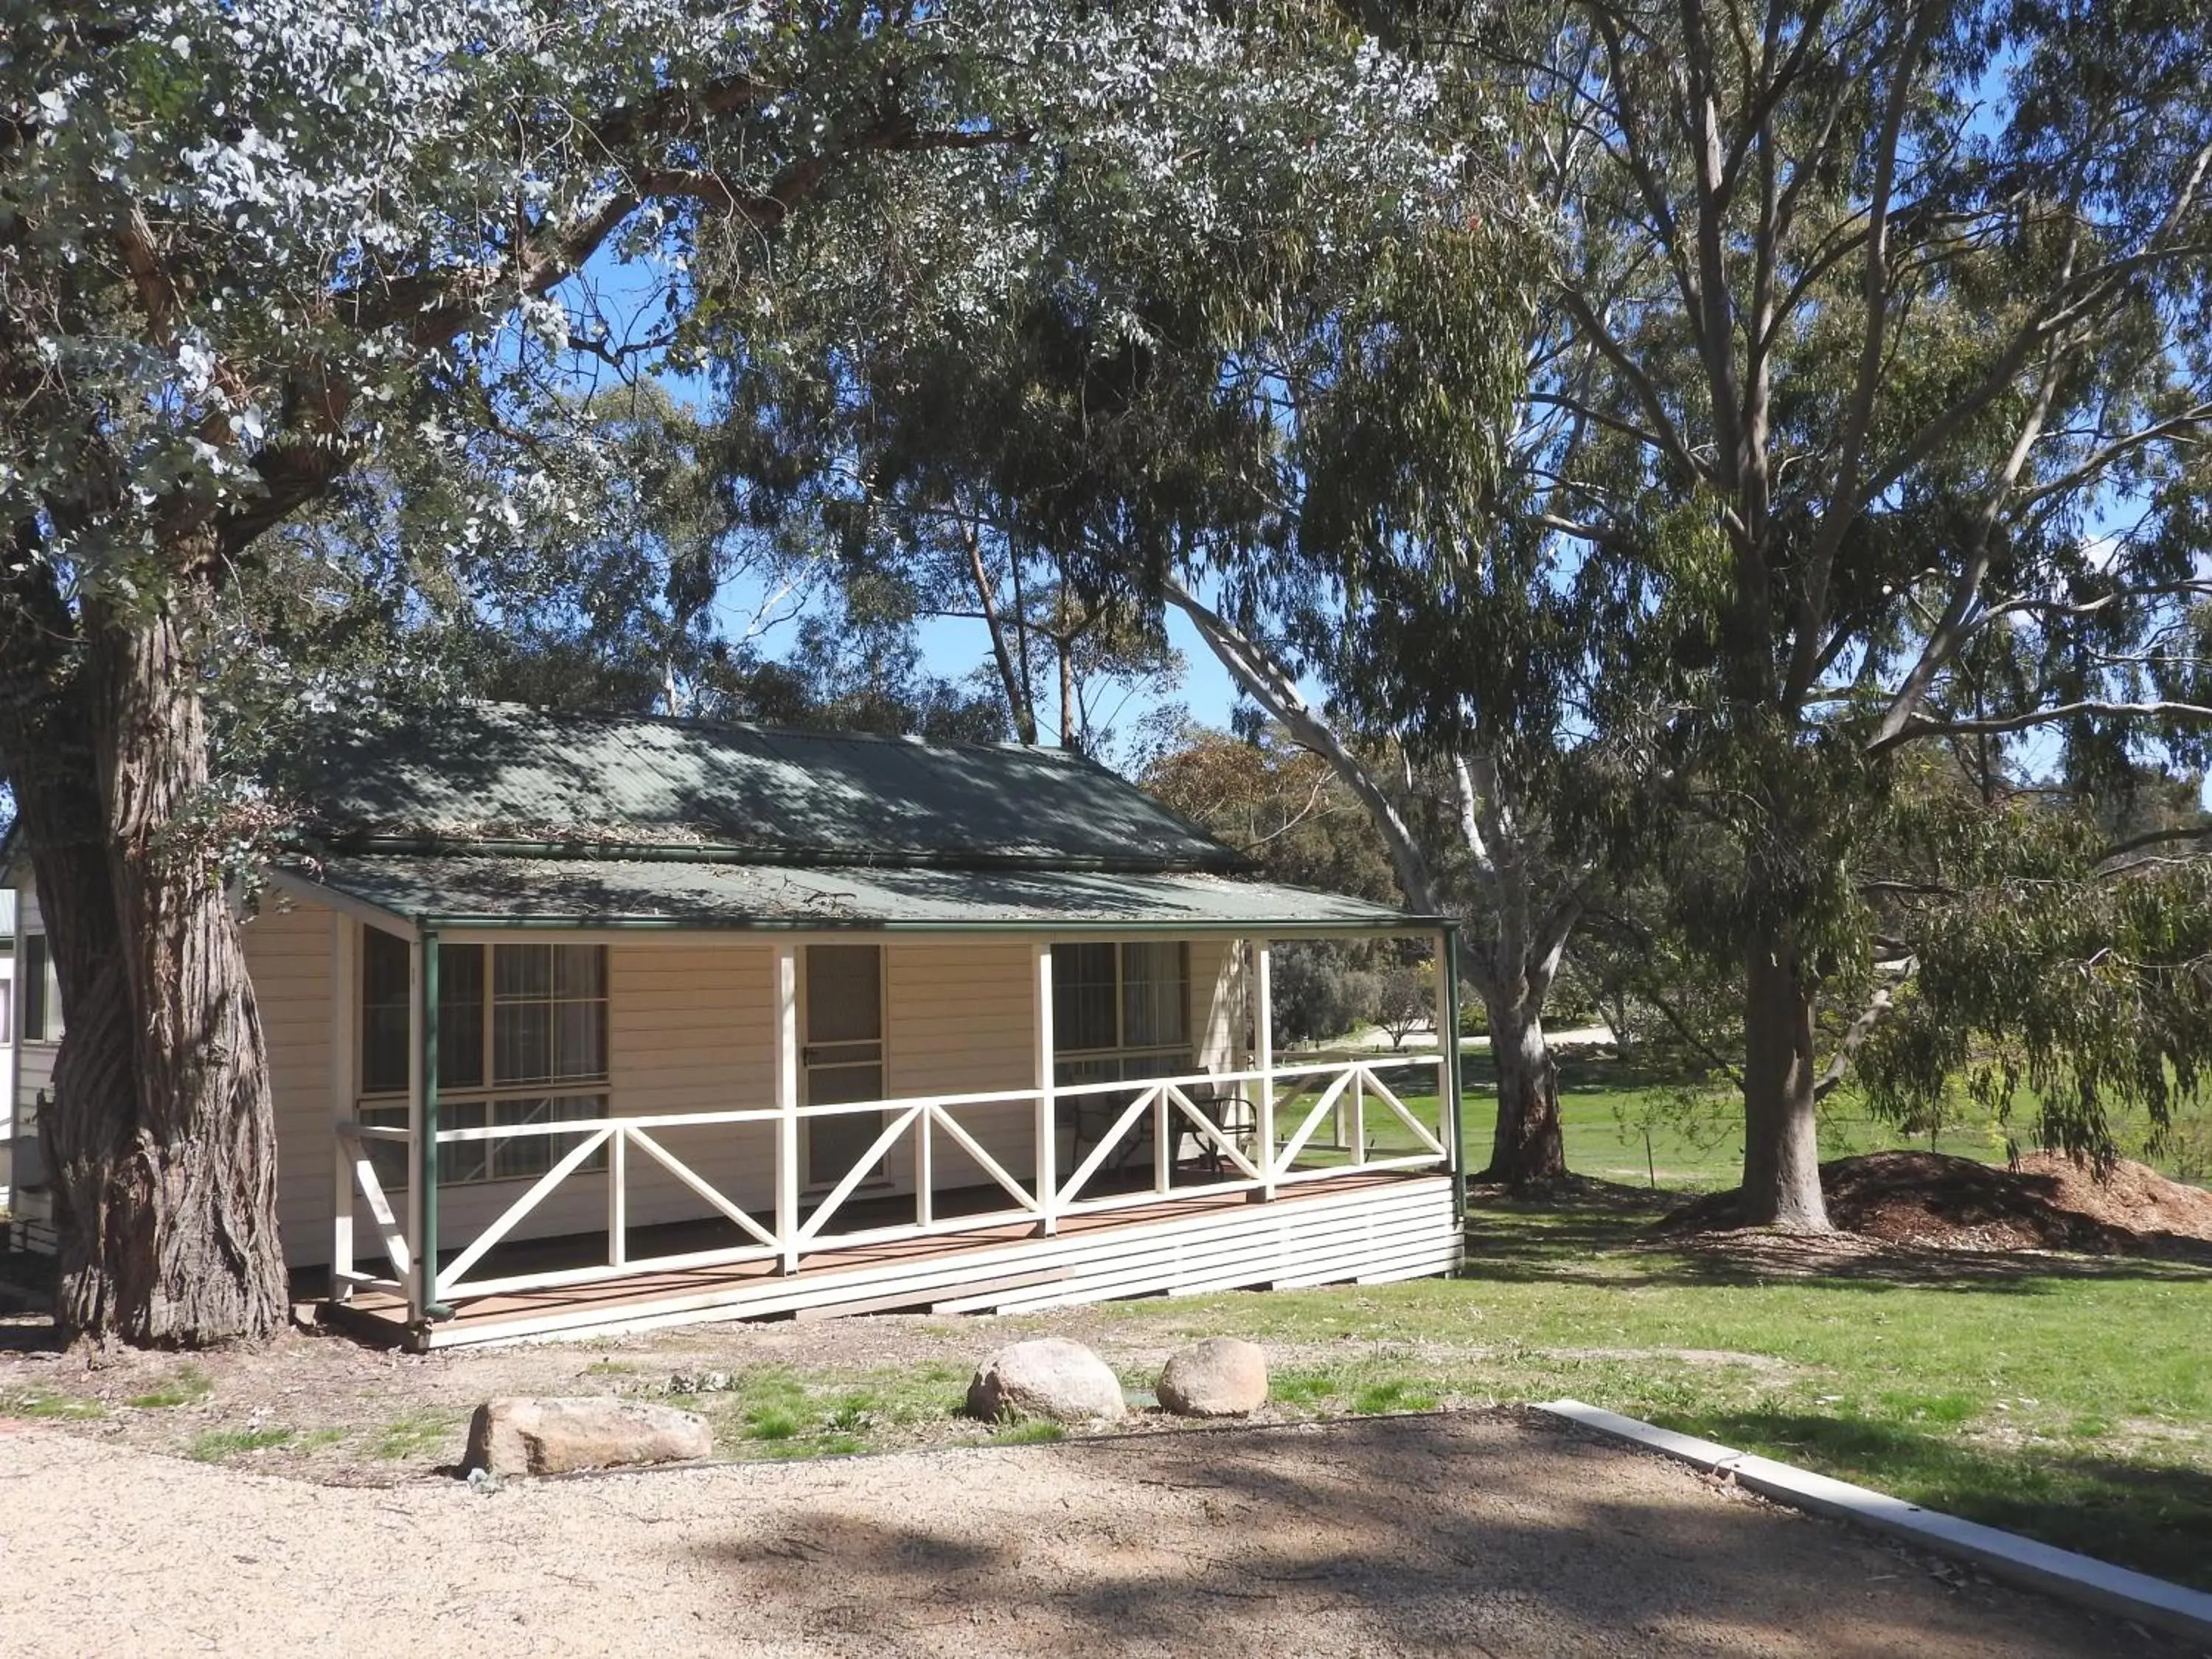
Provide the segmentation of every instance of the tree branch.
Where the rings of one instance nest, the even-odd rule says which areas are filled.
[[[1881,737],[1869,746],[1869,753],[1881,754],[1905,742],[1926,737],[2016,732],[2085,716],[2119,718],[2174,718],[2194,723],[2212,721],[2212,707],[2176,702],[2150,701],[2132,702],[2100,700],[2083,700],[2040,710],[1986,719],[1938,720],[1914,715],[1897,732]]]
[[[1369,813],[1382,839],[1409,907],[1425,915],[1437,915],[1444,912],[1441,885],[1409,825],[1368,769],[1329,726],[1310,708],[1292,678],[1264,647],[1246,637],[1170,575],[1163,580],[1163,596],[1185,614],[1231,675],[1304,747],[1328,763]]]
[[[1814,1083],[1814,1101],[1825,1100],[1844,1079],[1856,1054],[1893,1006],[1895,985],[1881,987],[1873,994],[1868,1004],[1846,1030],[1821,1076]],[[1898,984],[1917,971],[1917,959],[1908,958]]]

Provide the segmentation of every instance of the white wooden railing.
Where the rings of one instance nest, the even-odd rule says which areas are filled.
[[[438,1145],[552,1135],[573,1142],[492,1221],[437,1269],[439,1299],[589,1284],[632,1275],[774,1259],[784,1272],[797,1272],[800,1254],[869,1243],[979,1231],[1024,1221],[1049,1234],[1066,1218],[1182,1198],[1254,1191],[1264,1200],[1285,1186],[1449,1162],[1443,1137],[1411,1111],[1379,1072],[1436,1069],[1442,1098],[1444,1060],[1375,1056],[1237,1072],[801,1107],[662,1114],[441,1130]],[[471,1279],[487,1257],[602,1150],[607,1247],[603,1264]],[[631,1176],[640,1159],[658,1168],[743,1233],[746,1242],[723,1248],[635,1258],[629,1254]],[[374,1141],[412,1147],[407,1128],[346,1121],[337,1128],[340,1152],[392,1270],[390,1277],[356,1272],[349,1258],[334,1264],[340,1281],[353,1286],[416,1295],[417,1253],[368,1153]],[[674,1133],[774,1125],[774,1213],[757,1213],[739,1204],[668,1147]],[[798,1139],[789,1121],[881,1114],[881,1130],[842,1177],[802,1209],[797,1172]],[[831,1223],[904,1142],[912,1144],[913,1221],[831,1232]],[[1035,1169],[1018,1178],[960,1118],[963,1112],[1039,1105],[1051,1112],[1055,1133],[1035,1135]],[[949,1144],[1007,1197],[1008,1206],[949,1217],[936,1215],[938,1152]],[[1151,1182],[1097,1196],[1084,1195],[1102,1172],[1120,1174],[1143,1140],[1150,1139]],[[1177,1184],[1175,1152],[1188,1139],[1218,1161],[1219,1174]],[[1413,1140],[1413,1152],[1374,1157],[1369,1122],[1395,1121]],[[1086,1147],[1079,1143],[1083,1103],[1103,1099],[1119,1103],[1105,1130]],[[1055,1164],[1070,1108],[1076,1118],[1079,1160],[1063,1177]],[[350,1218],[339,1234],[350,1256]]]

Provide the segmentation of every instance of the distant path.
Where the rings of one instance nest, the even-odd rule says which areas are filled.
[[[1388,1033],[1376,1028],[1370,1030],[1319,1046],[1319,1052],[1372,1050],[1410,1059],[1433,1053],[1437,1045],[1433,1030],[1423,1029],[1408,1033],[1402,1046],[1395,1051]],[[1547,1032],[1547,1040],[1553,1048],[1571,1046],[1610,1045],[1615,1041],[1610,1030],[1601,1024]],[[1486,1052],[1491,1043],[1488,1036],[1463,1036],[1461,1041],[1462,1052]],[[1285,1060],[1304,1050],[1284,1050]]]
[[[1680,1467],[1498,1415],[1369,1420],[1298,1427],[518,1484],[484,1496],[448,1481],[380,1490],[322,1487],[175,1461],[0,1420],[0,1655],[1127,1655],[1291,1656],[1452,1652],[1534,1658],[1572,1654],[2019,1659],[2170,1654],[2148,1639],[2026,1595],[1938,1578],[1927,1561],[1702,1483]]]

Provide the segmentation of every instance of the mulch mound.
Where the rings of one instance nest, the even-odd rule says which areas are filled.
[[[1820,1168],[1830,1219],[1838,1229],[1889,1244],[1953,1250],[2051,1249],[2143,1255],[2203,1255],[2212,1241],[2212,1193],[2171,1181],[2145,1165],[2122,1160],[2100,1178],[2093,1166],[2047,1152],[2026,1155],[2010,1168],[1932,1152],[1891,1151],[1831,1161]],[[1703,1196],[1668,1214],[1657,1231],[1674,1236],[1729,1231],[1741,1225],[1739,1189]]]

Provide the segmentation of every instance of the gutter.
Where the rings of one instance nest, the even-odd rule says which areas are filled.
[[[904,921],[882,918],[796,917],[715,919],[650,916],[595,917],[517,916],[510,915],[421,914],[386,911],[386,915],[427,930],[672,932],[848,933],[1010,935],[1091,933],[1120,936],[1151,934],[1176,937],[1216,933],[1240,937],[1259,934],[1280,939],[1382,935],[1431,931],[1449,925],[1443,919],[1409,915],[1366,922],[1299,921],[1267,919],[1194,921],[1184,919],[1049,919]]]

